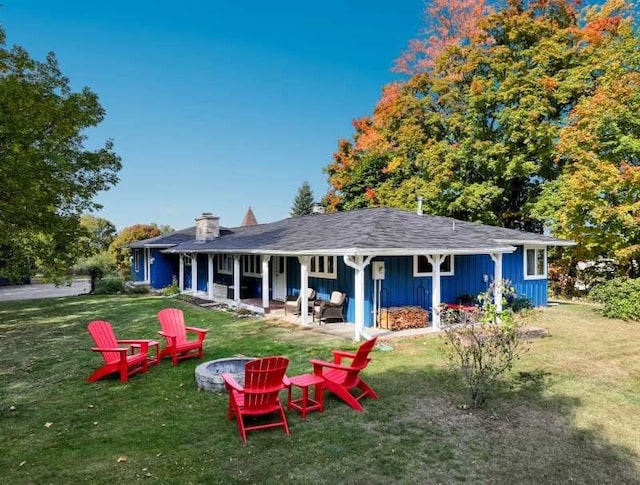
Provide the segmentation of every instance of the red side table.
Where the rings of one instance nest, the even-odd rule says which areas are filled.
[[[288,392],[288,408],[297,410],[301,412],[303,421],[307,413],[316,410],[323,411],[323,402],[324,380],[322,377],[311,374],[303,374],[289,379],[291,385]],[[292,399],[292,386],[300,387],[302,393],[301,397],[297,399]],[[314,394],[314,398],[309,397],[309,386],[315,386]]]

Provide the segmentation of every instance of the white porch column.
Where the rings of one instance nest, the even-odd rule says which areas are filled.
[[[214,277],[213,255],[213,253],[208,254],[208,272],[207,281],[208,299],[213,301],[214,295],[213,291]]]
[[[184,253],[180,253],[179,256],[179,280],[178,282],[180,291],[184,290]]]
[[[441,264],[444,260],[446,256],[439,254],[432,255],[425,255],[432,266],[432,317],[434,329],[440,329],[441,323],[441,314],[440,310],[441,300]]]
[[[354,339],[356,341],[360,341],[362,332],[364,333],[365,307],[364,303],[365,297],[365,269],[369,264],[373,256],[368,256],[365,260],[364,256],[350,256],[344,255],[343,258],[345,264],[355,270],[355,292],[355,306]]]
[[[233,255],[234,261],[234,300],[236,303],[240,303],[241,280],[241,274],[240,255]]]
[[[502,271],[502,253],[491,253],[490,256],[494,263],[494,299],[497,313],[498,312],[499,314],[502,310],[502,286],[503,282]]]
[[[309,256],[299,256],[298,259],[300,263],[301,267],[300,273],[301,277],[300,292],[301,310],[300,314],[301,318],[301,325],[308,325],[308,294],[307,296],[308,288],[308,268],[310,263],[311,257]]]
[[[270,255],[262,255],[261,259],[262,265],[262,306],[266,313],[269,307],[269,261],[271,257]]]
[[[197,263],[197,253],[191,253],[192,263],[191,267],[192,277],[191,281],[192,287],[192,291],[193,297],[197,295],[198,270]]]

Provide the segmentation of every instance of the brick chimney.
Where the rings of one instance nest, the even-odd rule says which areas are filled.
[[[195,219],[196,223],[196,241],[208,241],[216,238],[220,236],[219,218],[211,213],[205,212],[199,217]]]

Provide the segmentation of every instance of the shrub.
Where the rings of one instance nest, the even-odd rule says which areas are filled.
[[[522,350],[520,323],[517,323],[512,310],[508,309],[498,312],[492,300],[493,286],[486,293],[479,295],[478,300],[482,306],[474,319],[460,318],[460,313],[448,312],[443,320],[444,326],[444,350],[445,356],[451,366],[460,371],[463,376],[469,392],[472,406],[477,409],[485,402],[492,387],[501,376],[510,369]]]
[[[172,296],[180,294],[180,289],[176,281],[173,281],[172,284],[166,287],[162,288],[161,293],[164,296]]]
[[[548,265],[548,284],[549,292],[555,297],[560,297],[569,298],[573,297],[575,290],[575,278],[569,274],[566,267],[556,263],[553,263]]]
[[[626,320],[640,320],[640,279],[636,279],[616,278],[607,282],[594,286],[589,293],[589,298],[597,302],[603,303],[603,314],[610,318],[616,318]]]
[[[123,287],[124,281],[119,277],[113,276],[109,276],[100,280],[97,284],[94,293],[97,294],[113,294],[120,293],[123,291]]]

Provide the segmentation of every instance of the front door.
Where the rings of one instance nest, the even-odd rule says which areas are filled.
[[[286,257],[282,256],[274,256],[273,265],[273,281],[272,298],[275,300],[285,301],[287,295],[286,276]]]

